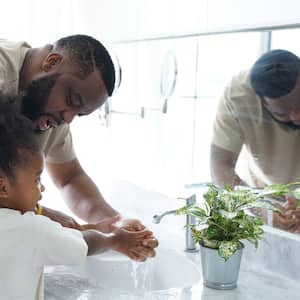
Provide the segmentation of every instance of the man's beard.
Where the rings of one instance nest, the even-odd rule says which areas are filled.
[[[298,130],[300,129],[300,125],[294,124],[294,123],[290,121],[288,122],[284,122],[277,119],[276,119],[268,109],[266,106],[266,103],[264,99],[262,97],[261,99],[263,104],[262,106],[266,112],[272,119],[273,120],[284,127],[296,130]]]
[[[47,115],[45,108],[47,104],[50,93],[60,75],[58,72],[52,75],[48,75],[32,81],[32,82],[22,95],[22,101],[21,110],[22,114],[33,121],[37,120],[41,115]]]
[[[300,125],[294,124],[295,123],[288,121],[290,122],[285,122],[277,120],[270,112],[268,112],[272,119],[276,122],[283,126],[287,127],[294,130],[298,130],[300,129]]]

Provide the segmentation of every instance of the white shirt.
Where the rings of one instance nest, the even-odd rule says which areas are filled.
[[[22,215],[19,211],[4,208],[0,210],[0,300],[39,300],[43,299],[43,267],[46,265],[61,265],[80,264],[84,262],[87,254],[87,246],[80,231],[63,227],[58,223],[52,221],[47,217],[36,215],[32,212],[28,212]]]

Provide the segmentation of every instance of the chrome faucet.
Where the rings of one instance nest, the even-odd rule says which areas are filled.
[[[176,214],[176,210],[169,210],[171,211],[167,211],[159,215],[157,214],[153,216],[153,223],[158,224],[160,223],[163,217],[167,215]]]
[[[196,225],[196,218],[193,216],[186,216],[186,227],[185,240],[186,246],[185,251],[188,252],[197,252],[198,250],[194,241],[192,235],[191,225]],[[161,222],[162,218],[166,216],[167,215],[175,214],[177,210],[170,210],[158,215],[158,214],[153,216],[153,222],[157,224]],[[189,197],[185,198],[177,198],[179,199],[183,199],[186,201],[186,205],[192,205],[196,203],[196,194],[194,194]]]

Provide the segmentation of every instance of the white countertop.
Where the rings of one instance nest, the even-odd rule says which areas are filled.
[[[216,290],[204,287],[201,279],[191,287],[183,289],[173,289],[151,292],[139,291],[129,292],[105,289],[91,285],[89,279],[71,274],[45,274],[45,300],[163,300],[167,299],[178,300],[284,300],[300,300],[300,262],[299,258],[300,248],[300,236],[290,234],[266,227],[266,233],[257,250],[251,245],[246,245],[244,250],[237,288],[229,291]],[[184,230],[185,218],[169,216],[159,224],[152,224],[152,216],[158,212],[178,208],[183,203],[178,200],[169,198],[165,196],[127,183],[117,182],[111,199],[113,206],[124,212],[125,207],[130,212],[128,216],[139,217],[154,232],[161,245],[184,253]],[[185,254],[201,269],[200,254]],[[123,199],[127,200],[125,204]]]
[[[45,300],[97,300],[101,299],[108,300],[136,300],[141,299],[148,300],[163,300],[167,299],[178,300],[216,300],[220,299],[225,300],[287,300],[299,300],[300,290],[300,285],[295,281],[269,272],[254,270],[248,270],[242,267],[240,271],[237,289],[226,291],[216,290],[204,287],[201,280],[191,287],[182,289],[173,289],[162,291],[149,292],[145,291],[139,291],[131,292],[112,290],[105,290],[100,287],[91,286],[86,278],[75,276],[71,274],[46,274],[45,279]],[[199,254],[187,254],[200,267]]]

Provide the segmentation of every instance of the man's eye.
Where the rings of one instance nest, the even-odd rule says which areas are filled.
[[[81,97],[79,94],[72,94],[70,93],[67,97],[67,105],[73,107],[80,108],[82,106],[82,102]]]
[[[274,113],[275,116],[282,117],[287,117],[288,115],[289,114],[281,113]]]
[[[287,114],[273,114],[274,117],[280,119],[288,119],[289,118]]]

